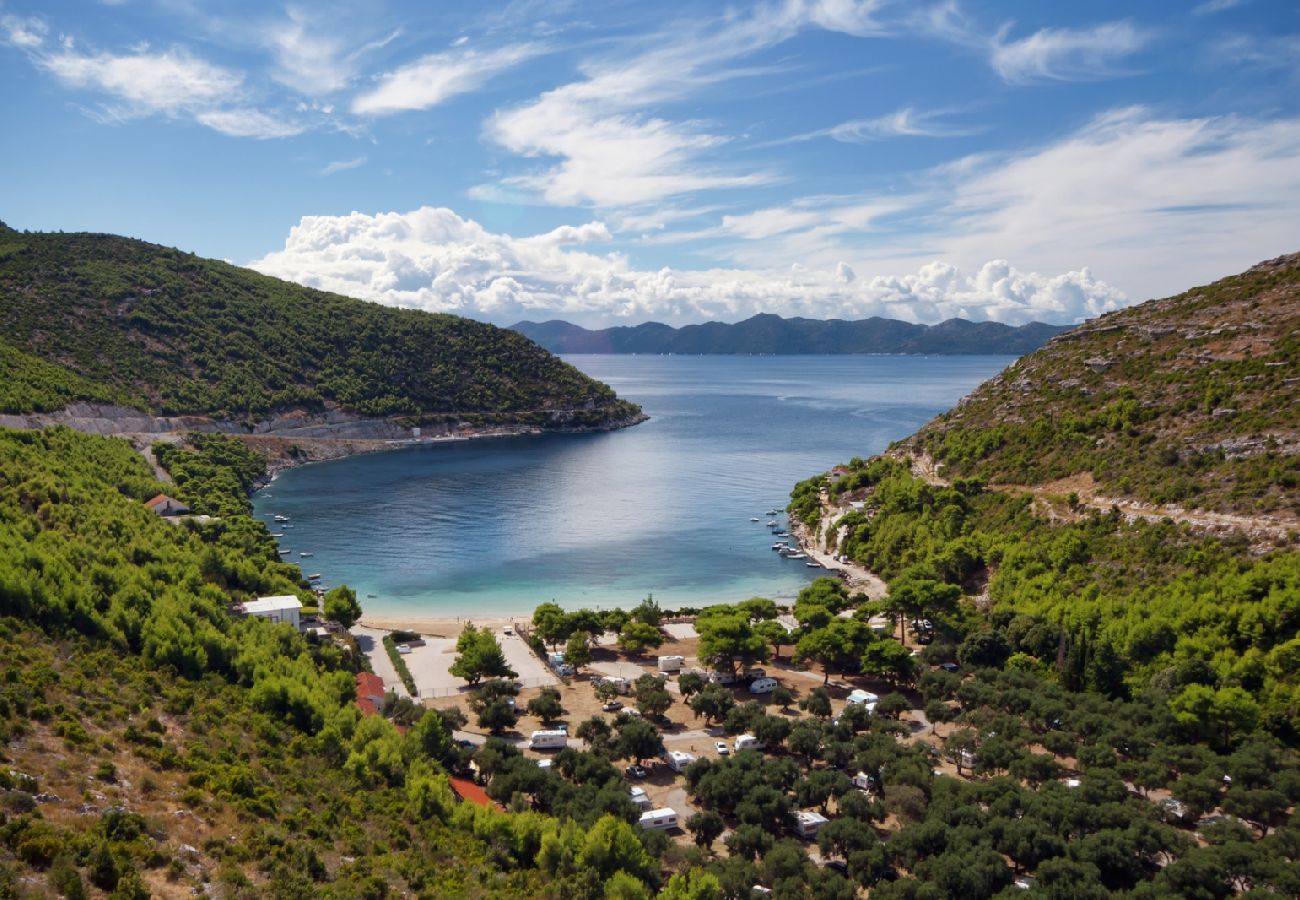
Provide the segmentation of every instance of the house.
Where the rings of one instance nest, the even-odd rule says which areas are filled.
[[[245,602],[242,606],[245,615],[252,617],[264,618],[273,622],[290,624],[297,630],[301,630],[300,617],[302,602],[294,595],[281,595],[259,598],[253,601]]]
[[[188,514],[190,509],[187,505],[176,499],[164,494],[159,494],[147,501],[144,506],[160,516],[172,516]]]
[[[356,703],[364,717],[379,714],[383,707],[385,693],[383,679],[375,674],[367,672],[361,672],[356,675]]]

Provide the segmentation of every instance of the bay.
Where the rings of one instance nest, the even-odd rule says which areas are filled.
[[[632,428],[599,434],[541,435],[424,444],[288,470],[253,498],[257,515],[291,517],[280,543],[307,572],[321,572],[326,584],[349,583],[372,615],[424,617],[524,614],[547,599],[568,607],[631,606],[650,593],[665,607],[698,606],[758,595],[788,600],[818,572],[772,552],[768,510],[784,508],[793,483],[857,456],[868,457],[907,435],[1013,360],[1003,356],[884,357],[844,356],[796,357],[580,355],[565,359],[642,406],[651,420]]]

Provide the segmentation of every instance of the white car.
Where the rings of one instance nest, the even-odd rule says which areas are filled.
[[[724,741],[717,741],[715,744],[715,748],[719,755],[729,755],[730,751],[728,744]]]
[[[402,655],[410,654],[412,652],[412,648],[407,644],[404,643],[396,645],[397,652]]]

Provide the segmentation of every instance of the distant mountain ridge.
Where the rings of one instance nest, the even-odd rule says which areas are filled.
[[[553,353],[796,354],[1001,354],[1022,355],[1036,350],[1068,327],[1036,322],[1017,327],[996,323],[953,319],[931,326],[878,317],[859,320],[786,318],[773,314],[759,314],[735,324],[714,322],[677,328],[657,322],[592,330],[560,320],[541,322],[522,321],[510,327]]]

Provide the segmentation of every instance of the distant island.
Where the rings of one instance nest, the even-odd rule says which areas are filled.
[[[522,321],[510,327],[553,353],[740,354],[997,354],[1020,355],[1032,352],[1068,328],[1036,322],[1017,327],[994,322],[973,322],[956,318],[931,326],[878,317],[859,320],[787,318],[772,314],[759,314],[735,324],[713,322],[677,328],[657,322],[592,330],[560,320],[541,322]]]

